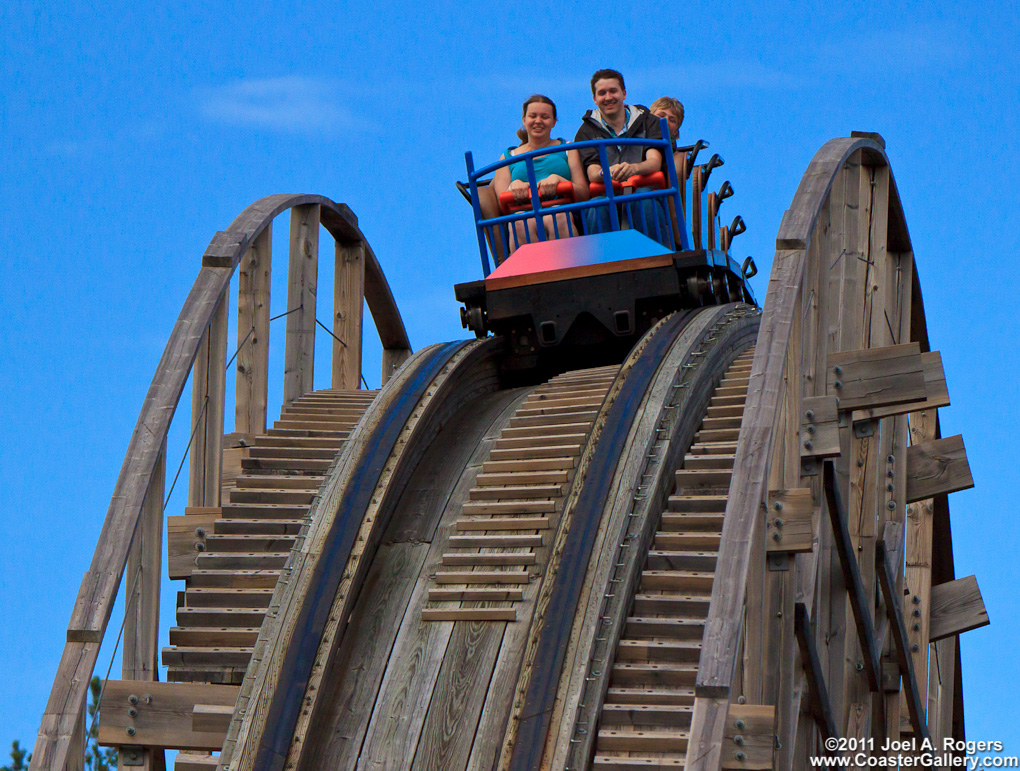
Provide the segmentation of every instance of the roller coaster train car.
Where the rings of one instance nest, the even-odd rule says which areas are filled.
[[[673,149],[668,139],[611,138],[557,145],[514,156],[475,170],[471,152],[465,153],[469,182],[457,184],[472,205],[484,279],[455,285],[463,326],[482,338],[491,332],[507,340],[502,366],[506,376],[547,376],[576,367],[618,363],[649,328],[670,312],[730,302],[757,303],[747,281],[757,272],[750,256],[740,266],[729,255],[730,240],[745,229],[739,216],[720,230],[720,248],[715,248],[718,207],[733,192],[729,182],[707,197],[708,239],[704,249],[701,240],[701,197],[712,169],[724,163],[716,154],[707,164],[694,165],[698,152],[708,145],[703,141],[684,149],[679,177],[670,159]],[[606,146],[632,144],[658,148],[665,158],[664,171],[606,186],[592,182],[590,200],[576,202],[571,184],[561,182],[553,199],[540,200],[534,168],[534,158],[571,149],[596,147],[605,180],[610,178]],[[479,192],[496,169],[522,162],[526,165],[531,200],[517,205],[509,192],[500,197],[501,215],[483,218]],[[554,231],[550,239],[542,215],[567,212],[567,237],[562,237],[555,217],[549,217]],[[691,177],[693,235],[688,233],[685,212],[687,182]],[[591,210],[602,209],[602,227],[592,228]],[[527,221],[535,223],[537,239],[531,240]],[[512,242],[516,250],[502,260]],[[670,136],[663,119],[662,137]],[[497,268],[490,268],[490,252]]]

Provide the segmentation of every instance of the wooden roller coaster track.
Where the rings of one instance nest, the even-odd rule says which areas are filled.
[[[31,768],[80,769],[85,693],[122,579],[128,594],[123,679],[105,684],[99,740],[120,747],[124,764],[162,768],[164,748],[177,748],[176,770],[449,769],[495,770],[802,769],[835,738],[963,737],[963,708],[958,634],[988,622],[975,580],[954,574],[947,495],[972,484],[961,438],[941,438],[937,410],[949,403],[940,357],[930,349],[914,255],[884,145],[875,134],[827,142],[814,157],[781,224],[765,306],[721,305],[680,312],[659,320],[620,365],[571,371],[530,386],[505,387],[499,372],[500,338],[434,345],[413,355],[383,276],[347,208],[316,196],[274,196],[253,205],[211,243],[142,410],[89,573],[82,585]],[[165,447],[170,420],[192,369],[194,436],[188,510],[167,520],[168,575],[185,582],[163,659],[170,683],[155,683]],[[266,426],[269,248],[272,218],[289,208],[291,219],[288,329],[283,411],[273,429]],[[337,240],[333,388],[312,391],[318,222]],[[236,428],[223,436],[227,289],[235,268],[241,266]],[[362,297],[369,301],[385,350],[381,391],[359,391]]]

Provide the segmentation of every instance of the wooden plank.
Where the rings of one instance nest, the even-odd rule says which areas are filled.
[[[917,680],[910,654],[906,629],[903,618],[900,598],[896,594],[893,570],[889,563],[885,542],[881,540],[876,545],[876,555],[877,571],[895,644],[896,653],[901,673],[904,677],[908,708],[915,735],[926,740],[930,738],[925,717],[924,707],[920,699]]]
[[[829,393],[839,396],[839,410],[849,410],[880,407],[890,404],[920,401],[926,398],[924,371],[918,343],[907,343],[899,345],[840,352],[830,354],[827,372]]]
[[[173,749],[188,749],[219,750],[223,743],[224,731],[195,731],[192,722],[196,705],[207,705],[233,708],[239,692],[238,686],[200,683],[163,683],[107,680],[100,707],[100,719],[98,729],[98,742],[103,745],[116,745],[129,744],[146,747],[157,747]]]
[[[126,598],[122,678],[132,680],[153,681],[157,679],[158,665],[159,605],[161,578],[162,537],[163,525],[162,518],[165,469],[165,446],[158,459],[143,506],[140,522],[129,555],[126,568],[128,587]]]
[[[526,571],[444,571],[435,573],[435,584],[526,584],[530,582],[531,575]]]
[[[365,259],[363,241],[345,242],[337,240],[335,244],[334,297],[332,387],[336,389],[360,389],[362,356]]]
[[[908,636],[911,643],[914,672],[922,673],[927,668],[933,563],[934,503],[933,499],[925,499],[905,505],[905,522],[903,550],[905,555],[903,580],[912,595]],[[909,441],[913,444],[922,444],[935,438],[938,430],[937,409],[926,409],[909,414]],[[909,469],[905,460],[898,465],[895,482],[899,497],[906,498],[906,480]],[[928,684],[924,678],[920,678],[918,686],[922,701],[926,701]],[[890,714],[898,714],[901,706],[897,703],[894,710],[890,704]],[[893,734],[891,729],[890,736],[898,736],[898,730]],[[898,591],[902,591],[904,583],[900,583]],[[893,564],[899,564],[895,554]]]
[[[882,725],[884,704],[874,697],[875,684],[866,665],[863,674],[858,668],[860,659],[870,657],[871,650],[861,640],[859,618],[875,619],[874,562],[874,544],[880,520],[885,514],[878,491],[884,484],[882,460],[892,451],[891,436],[874,425],[871,431],[851,431],[849,425],[843,430],[851,450],[841,461],[840,491],[846,490],[845,521],[856,560],[860,586],[851,587],[845,619],[846,628],[857,627],[858,635],[846,635],[839,677],[843,685],[843,716],[846,738],[856,741],[873,734],[876,725]],[[855,217],[857,254],[848,255],[847,271],[855,273],[856,292],[846,298],[852,313],[844,341],[846,349],[862,354],[870,363],[864,373],[869,389],[874,383],[871,376],[890,371],[888,358],[894,353],[881,347],[892,343],[885,333],[885,302],[892,295],[885,281],[887,252],[885,235],[888,216],[887,192],[888,168],[874,168],[862,154],[858,173]],[[880,660],[882,643],[876,637],[873,648]],[[841,540],[834,532],[834,543]]]
[[[868,598],[865,592],[857,560],[847,527],[845,514],[836,484],[834,467],[832,461],[827,461],[824,466],[823,479],[830,519],[841,564],[850,604],[853,611],[859,643],[863,652],[864,668],[872,691],[878,691],[880,687],[880,660]]]
[[[962,435],[954,436],[913,445],[909,449],[907,455],[907,502],[913,502],[973,487],[974,483],[967,460]]]
[[[221,516],[219,508],[215,508],[209,513],[192,513],[181,516],[167,516],[167,536],[168,570],[169,578],[177,580],[189,577],[196,567],[196,557],[205,551],[207,535],[212,533],[213,523]]]
[[[266,431],[269,354],[272,229],[270,221],[256,238],[239,263],[238,276],[238,344],[236,364],[235,432],[245,434],[262,434]]]
[[[192,375],[192,400],[191,423],[193,436],[189,460],[189,483],[188,506],[219,506],[221,493],[222,449],[227,329],[228,319],[228,299],[225,291],[221,296],[206,332],[196,358]]]
[[[990,624],[989,619],[975,576],[971,575],[960,579],[936,585],[931,588],[931,602],[929,638],[933,642]]]
[[[493,670],[506,628],[506,623],[493,623],[497,611],[504,610],[503,620],[514,620],[505,612],[516,613],[513,609],[463,608],[454,627],[436,683],[411,766],[412,771],[431,771],[435,769],[461,769],[466,766],[473,744],[481,710],[485,702]],[[473,613],[485,614],[475,620],[468,620]]]
[[[316,311],[318,249],[320,208],[317,204],[292,207],[290,225],[286,336],[283,402],[288,404],[314,389],[313,383]]]
[[[908,402],[880,407],[854,410],[851,417],[854,422],[896,415],[912,413],[928,409],[934,410],[939,407],[949,406],[950,399],[940,352],[921,352],[921,359],[924,372],[924,380],[926,395],[926,399],[915,402]]]
[[[528,530],[544,530],[550,528],[550,517],[522,517],[493,517],[488,519],[474,518],[457,520],[456,529],[461,532],[470,531]]]
[[[730,704],[723,745],[728,749],[722,753],[721,768],[731,770],[762,771],[773,768],[773,762],[776,710],[773,705]]]
[[[234,709],[234,705],[221,705],[195,704],[192,713],[192,730],[197,733],[215,733],[225,737]]]
[[[438,622],[443,621],[495,621],[512,622],[517,620],[516,610],[512,608],[433,608],[423,610],[421,616],[422,621]],[[518,600],[523,598],[517,596]]]
[[[86,745],[85,736],[86,732],[85,725],[86,716],[84,712],[78,717],[76,729],[70,744],[70,751],[66,762],[62,771],[85,771],[85,761]]]
[[[768,512],[766,522],[766,552],[803,552],[812,550],[817,532],[815,511],[812,492],[808,487],[799,489],[773,490],[769,492],[767,504]]]
[[[840,454],[840,446],[837,399],[834,395],[805,397],[802,402],[800,429],[801,443],[800,455],[804,458],[813,457],[817,458],[832,457]]]
[[[824,738],[838,738],[840,735],[833,716],[831,704],[825,682],[824,675],[815,642],[814,632],[806,606],[798,601],[795,606],[795,625],[796,635],[807,680],[810,706],[811,711]]]
[[[323,709],[315,721],[323,730],[310,732],[305,749],[308,768],[327,768],[329,763],[335,763],[337,768],[351,768],[355,766],[380,682],[387,667],[394,639],[407,612],[416,580],[420,574],[429,550],[429,544],[401,542],[382,546],[366,580],[362,596],[354,610],[340,654],[332,669],[333,675],[324,679]]]
[[[124,644],[122,662],[122,679],[154,683],[158,679],[159,605],[161,582],[161,568],[166,442],[153,473],[143,506],[138,527],[127,561],[126,572]],[[165,754],[162,748],[151,747],[134,751],[133,761],[141,771],[165,771]],[[121,750],[122,764],[126,767],[127,753]]]

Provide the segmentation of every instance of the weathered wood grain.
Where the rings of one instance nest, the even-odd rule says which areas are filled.
[[[918,344],[908,343],[899,345],[840,352],[830,354],[828,375],[831,394],[839,396],[839,409],[846,410],[881,407],[889,404],[913,402],[926,398],[925,371]]]
[[[345,243],[337,240],[335,247],[333,331],[332,388],[355,389],[360,388],[362,354],[362,332],[365,274],[364,242]]]
[[[770,552],[792,552],[811,551],[817,536],[817,520],[812,491],[808,488],[769,491],[767,502],[768,516],[766,522],[766,549]]]
[[[508,401],[512,406],[520,397],[519,391],[483,396],[452,419],[435,440],[436,446],[454,447],[456,452],[430,452],[420,463],[400,499],[355,609],[338,657],[324,680],[326,691],[321,698],[324,708],[315,721],[317,729],[311,732],[301,760],[303,769],[350,769],[356,765],[386,670],[400,664],[392,655],[402,625],[416,624],[426,598],[423,591],[428,582],[426,564],[433,570],[441,559],[442,545],[433,541],[440,520],[445,516],[455,520],[458,501],[464,500],[487,449],[509,417]],[[395,572],[395,555],[413,550],[416,561]],[[431,491],[428,506],[413,492],[427,486]],[[455,463],[446,463],[452,455]]]
[[[272,238],[272,223],[269,222],[246,251],[238,266],[238,315],[237,326],[238,346],[236,363],[235,432],[245,434],[265,433],[267,420]]]
[[[974,483],[967,460],[962,434],[910,446],[907,455],[907,502],[913,502],[974,487]]]
[[[286,335],[283,402],[286,406],[299,397],[313,390],[319,236],[320,208],[318,203],[292,207],[290,225]]]
[[[990,624],[989,619],[977,582],[976,577],[972,575],[946,583],[936,585],[931,588],[931,608],[929,632],[930,641],[934,642]]]
[[[157,748],[218,750],[223,743],[224,731],[196,731],[193,727],[193,715],[196,705],[234,706],[239,690],[236,686],[192,683],[158,683],[146,681],[112,680],[106,683],[101,706],[98,740],[103,745],[131,744]]]

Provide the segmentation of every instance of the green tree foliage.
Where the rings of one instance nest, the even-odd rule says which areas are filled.
[[[11,765],[0,767],[0,771],[27,771],[28,767],[27,763],[31,761],[31,754],[26,754],[26,750],[20,747],[20,742],[14,739],[10,753],[12,762]]]
[[[90,698],[87,710],[87,724],[90,728],[89,734],[86,745],[85,762],[85,771],[117,771],[118,755],[116,750],[112,748],[101,748],[97,742],[98,730],[98,722],[94,719],[99,709],[99,700],[102,689],[102,682],[98,676],[94,676],[90,683]]]
[[[94,676],[90,682],[90,699],[87,708],[86,724],[90,727],[85,752],[85,771],[117,771],[118,755],[116,749],[100,747],[97,740],[98,734],[98,725],[95,719],[99,709],[99,700],[102,689],[102,682],[98,676]],[[21,748],[19,740],[15,740],[12,744],[11,755],[12,765],[0,767],[0,771],[28,771],[27,763],[31,761],[31,754],[26,754],[26,750]]]

